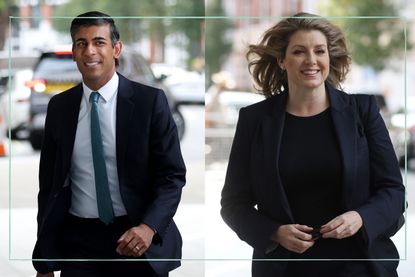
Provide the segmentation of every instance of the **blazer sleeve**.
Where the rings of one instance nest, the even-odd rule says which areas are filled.
[[[185,180],[186,168],[181,154],[179,138],[178,139],[177,129],[171,114],[165,94],[161,91],[157,91],[153,106],[149,143],[150,147],[150,155],[149,159],[152,191],[153,199],[148,207],[144,216],[142,222],[155,229],[157,233],[157,237],[162,238],[171,222],[176,211],[181,198],[182,187],[185,185]]]
[[[56,104],[53,97],[48,105],[41,151],[40,157],[39,168],[39,182],[38,205],[38,213],[37,217],[38,225],[38,234],[43,222],[45,209],[53,186],[53,181],[54,175],[52,172],[55,166],[56,162],[56,154],[57,148],[56,141],[54,138],[53,131],[56,127],[54,122],[56,114]]]
[[[257,202],[253,188],[254,184],[250,175],[251,159],[251,143],[253,132],[249,127],[249,118],[244,108],[240,110],[238,121],[230,155],[224,187],[222,191],[221,206],[221,215],[230,228],[237,234],[240,239],[246,242],[259,252],[263,253],[267,253],[273,244],[271,237],[279,226],[279,224],[256,209]]]
[[[361,110],[365,110],[365,115],[362,119],[365,127],[365,132],[369,150],[370,188],[371,196],[366,203],[356,210],[361,216],[363,220],[365,233],[366,232],[368,248],[374,240],[381,236],[389,237],[394,234],[389,231],[397,224],[404,211],[405,191],[399,166],[386,126],[380,114],[374,96],[370,96],[367,101],[359,101],[361,104]]]

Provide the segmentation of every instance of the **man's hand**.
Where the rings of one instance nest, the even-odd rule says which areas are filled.
[[[139,226],[131,228],[124,233],[117,242],[118,246],[116,250],[120,255],[131,256],[141,256],[149,247],[151,245],[152,239],[155,233],[154,230],[145,224],[140,224]]]
[[[350,211],[338,216],[329,222],[322,226],[320,232],[323,238],[332,238],[341,239],[349,237],[355,234],[362,227],[363,223],[361,216],[355,211]]]
[[[312,239],[312,235],[310,234],[314,228],[305,225],[293,224],[289,224],[287,225],[281,225],[274,234],[272,238],[275,241],[280,244],[285,248],[293,252],[299,253],[303,253],[307,250],[314,245],[314,241]]]
[[[44,274],[37,272],[36,277],[54,277],[54,272],[51,272]]]

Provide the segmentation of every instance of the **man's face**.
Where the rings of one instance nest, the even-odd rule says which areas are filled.
[[[107,23],[106,25],[81,27],[75,35],[72,51],[73,51],[73,58],[76,63],[86,85],[93,90],[97,90],[107,83],[112,77],[116,69],[115,62],[115,58],[119,58],[122,46],[121,42],[117,42],[113,48],[112,46],[110,32],[110,27]]]

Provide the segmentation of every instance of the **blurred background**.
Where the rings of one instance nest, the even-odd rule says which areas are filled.
[[[75,65],[71,60],[69,27],[72,17],[89,10],[99,10],[114,16],[125,46],[119,70],[129,78],[162,88],[168,96],[170,107],[181,137],[181,145],[188,171],[188,181],[183,193],[183,198],[175,219],[184,237],[183,266],[172,272],[171,276],[239,276],[250,276],[250,260],[252,249],[240,240],[223,222],[219,214],[220,196],[239,109],[263,99],[255,90],[247,69],[245,55],[248,45],[259,41],[264,31],[278,22],[279,16],[290,16],[301,11],[327,16],[350,17],[356,18],[335,18],[331,20],[345,31],[353,61],[352,69],[343,87],[347,92],[375,94],[386,122],[401,165],[408,191],[415,178],[415,77],[414,21],[415,0],[231,0],[227,1],[211,0],[110,1],[54,0],[0,0],[0,276],[35,276],[30,260],[36,232],[36,204],[38,160],[46,106],[51,96],[80,81]],[[411,224],[403,228],[394,238],[402,259],[399,268],[400,276],[413,276],[415,271],[407,266],[415,261],[415,240],[409,236]],[[409,205],[407,221],[414,221],[415,210]],[[409,202],[415,197],[408,193]],[[408,51],[405,64],[405,46]],[[366,16],[383,18],[362,18]]]

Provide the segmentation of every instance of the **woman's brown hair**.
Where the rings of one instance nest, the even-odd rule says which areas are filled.
[[[279,67],[278,61],[283,60],[291,37],[297,30],[317,30],[323,33],[327,40],[327,44],[330,61],[330,71],[326,81],[340,89],[340,84],[348,73],[351,60],[346,45],[346,41],[343,33],[340,28],[336,26],[326,19],[313,14],[303,13],[298,13],[292,17],[283,19],[265,32],[262,39],[258,45],[249,45],[249,49],[246,55],[249,62],[248,68],[256,84],[256,89],[266,96],[267,98],[277,93],[288,90],[288,84],[286,72]]]

